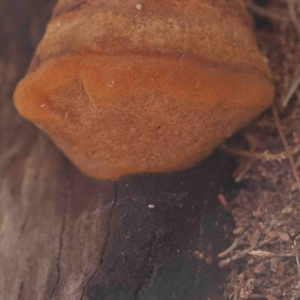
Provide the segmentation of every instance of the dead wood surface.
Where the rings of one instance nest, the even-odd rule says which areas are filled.
[[[0,300],[36,300],[50,299],[69,300],[97,299],[101,300],[166,299],[221,299],[220,283],[225,277],[217,268],[217,260],[210,261],[226,246],[219,219],[225,220],[217,198],[222,182],[229,177],[232,171],[232,164],[220,154],[216,154],[195,169],[172,174],[130,176],[115,182],[94,180],[86,177],[76,170],[45,135],[18,115],[13,106],[12,94],[16,84],[25,72],[51,12],[55,1],[31,0],[0,0],[0,271]],[[196,260],[194,251],[204,252],[204,259]]]

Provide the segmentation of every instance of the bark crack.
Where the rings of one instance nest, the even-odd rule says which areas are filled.
[[[20,285],[18,297],[18,300],[22,299],[22,295],[24,287],[24,282],[22,281]]]
[[[61,263],[62,251],[64,243],[63,239],[66,225],[66,220],[68,208],[68,203],[67,203],[63,216],[62,224],[61,229],[59,240],[59,246],[57,260],[56,265],[57,273],[57,277],[56,282],[52,291],[50,295],[49,299],[52,299],[56,291],[60,281],[61,275],[61,270],[60,265]]]
[[[154,274],[155,277],[156,273],[157,267],[155,267],[155,263],[158,251],[158,244],[155,242],[157,242],[158,232],[160,228],[160,225],[163,214],[163,211],[162,211],[158,218],[158,223],[154,231],[152,240],[153,244],[150,254],[147,259],[152,258],[152,263],[150,268],[150,272],[149,272],[146,271],[149,276],[148,279],[145,279],[141,281],[136,290],[134,294],[134,299],[137,300],[138,300],[138,295],[141,290],[144,286],[147,281],[150,281]]]
[[[105,254],[109,239],[111,235],[111,225],[113,212],[118,198],[118,184],[116,181],[114,184],[114,198],[111,210],[110,211],[107,223],[108,230],[101,253],[98,267],[96,269],[88,280],[83,290],[80,300],[83,300],[83,298],[85,294],[85,292],[90,283],[96,275],[98,272],[103,263],[103,258]]]

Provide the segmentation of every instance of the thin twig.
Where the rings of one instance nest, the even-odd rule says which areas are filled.
[[[300,268],[299,257],[298,248],[297,239],[300,238],[300,233],[294,240],[295,249],[296,255],[295,254],[297,267],[298,273],[298,278],[300,281]]]
[[[250,250],[248,254],[251,255],[255,256],[268,257],[292,257],[296,255],[292,253],[279,254],[266,251],[256,250]]]
[[[234,300],[238,300],[238,299],[240,292],[240,288],[237,284],[235,287],[234,294]]]
[[[251,251],[253,251],[253,248],[259,248],[271,243],[274,240],[272,239],[267,239],[259,243],[254,247],[249,248],[239,252],[226,259],[219,262],[219,267],[222,268],[228,265],[233,262],[238,260],[250,254]],[[279,240],[275,241],[276,242],[280,241]]]
[[[241,182],[245,175],[249,170],[252,166],[256,160],[253,158],[247,158],[247,161],[239,165],[237,169],[236,169],[233,174],[235,183],[236,182]]]
[[[288,8],[289,13],[293,24],[300,38],[300,26],[299,22],[295,9],[295,5],[294,0],[287,0]]]
[[[283,287],[297,279],[297,275],[292,275],[290,276],[286,279],[282,281],[278,287],[280,289],[284,288]]]
[[[217,197],[222,206],[224,210],[229,211],[231,210],[231,208],[226,199],[224,195],[222,194],[218,194],[218,196]]]
[[[264,295],[260,294],[252,294],[248,296],[248,299],[260,299],[265,298]]]
[[[239,243],[239,239],[235,239],[235,240],[229,248],[228,248],[224,251],[219,254],[218,255],[219,258],[222,258],[226,256],[231,252],[238,247]]]
[[[296,291],[292,298],[290,299],[292,300],[296,300],[300,298],[300,291]]]
[[[286,96],[283,100],[281,104],[282,107],[285,108],[286,108],[292,97],[299,87],[300,85],[300,74],[298,74],[294,81],[289,89],[289,90]]]
[[[277,21],[285,22],[289,22],[290,21],[288,17],[282,14],[277,13],[273,11],[265,9],[262,7],[256,4],[251,0],[247,0],[245,1],[249,9],[250,10],[257,14],[271,19]]]
[[[274,104],[272,108],[273,116],[274,120],[277,127],[278,132],[285,149],[286,155],[290,162],[291,167],[299,190],[300,192],[300,180],[294,160],[289,147],[287,141],[283,132],[282,125],[279,116],[278,111],[275,105]]]
[[[233,149],[224,144],[222,144],[221,147],[223,150],[231,154],[240,156],[245,157],[258,159],[266,161],[280,161],[287,158],[284,152],[276,154],[272,154],[267,151],[261,153],[257,152],[252,152],[243,150],[239,150]]]

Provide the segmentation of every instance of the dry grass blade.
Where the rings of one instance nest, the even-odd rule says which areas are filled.
[[[239,165],[237,169],[234,171],[233,176],[235,182],[237,182],[237,183],[242,181],[244,177],[251,168],[255,161],[255,158],[248,158],[248,160],[243,164]]]
[[[252,250],[247,254],[252,255],[264,257],[289,257],[296,256],[293,253],[279,254],[266,251],[256,250]]]
[[[222,268],[232,263],[233,262],[238,260],[250,254],[255,255],[256,253],[253,254],[253,247],[246,249],[237,253],[226,259],[219,262],[219,267]],[[267,239],[257,244],[255,248],[259,248],[264,246],[272,242],[272,239]],[[233,251],[229,248],[233,247],[236,248],[236,246],[234,242],[233,245],[226,250],[222,253],[221,254],[223,258],[226,255],[231,251]],[[280,241],[279,240],[277,240],[272,243],[276,243]],[[261,251],[259,252],[263,252],[265,251]],[[276,256],[276,253],[275,255],[272,256]],[[219,256],[220,258],[220,253]]]
[[[234,294],[234,300],[238,300],[240,291],[240,287],[238,285],[235,287]]]
[[[293,0],[287,0],[288,8],[289,13],[292,21],[299,36],[300,38],[300,25],[295,8],[295,1]]]
[[[233,149],[224,144],[221,147],[223,150],[230,154],[236,155],[244,157],[259,159],[265,161],[280,161],[287,158],[287,156],[282,152],[283,153],[273,154],[269,153],[269,151],[266,151],[262,153],[248,151],[242,150]]]
[[[298,75],[292,84],[286,96],[283,100],[281,104],[282,107],[285,108],[286,108],[292,97],[299,87],[300,85],[300,74],[298,74]]]
[[[280,283],[279,288],[283,288],[283,287],[297,279],[297,275],[292,275],[290,276],[284,280]]]
[[[295,178],[299,192],[300,190],[300,180],[299,176],[293,157],[291,152],[284,134],[278,112],[278,111],[274,104],[272,108],[272,109],[274,120],[278,130],[279,135],[283,144],[285,149],[286,155],[288,158],[289,159],[293,174]]]
[[[239,244],[239,239],[235,239],[235,240],[231,246],[224,251],[218,254],[218,257],[221,258],[225,257],[226,256],[231,252],[237,248]]]
[[[298,246],[297,241],[299,237],[300,239],[300,234],[294,239],[294,243],[296,252],[295,258],[296,256],[297,271],[298,269],[298,277],[300,281],[300,266],[299,259]]]
[[[288,22],[290,21],[288,17],[283,14],[280,14],[270,10],[269,8],[268,10],[256,4],[251,0],[245,0],[246,3],[249,9],[250,10],[257,14],[271,19],[277,21],[284,22]]]

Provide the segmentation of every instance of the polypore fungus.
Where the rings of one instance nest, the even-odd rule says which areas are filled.
[[[26,76],[19,84],[15,92],[15,104],[20,114],[35,124],[49,135],[57,145],[78,168],[88,175],[98,178],[114,179],[126,174],[144,172],[167,172],[189,168],[204,158],[228,136],[254,118],[271,104],[274,93],[266,58],[260,53],[254,38],[251,19],[242,0],[191,0],[187,1],[173,0],[103,0],[70,1],[59,0],[43,39],[39,45]]]

